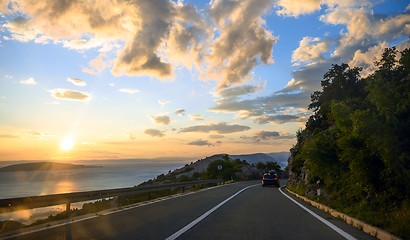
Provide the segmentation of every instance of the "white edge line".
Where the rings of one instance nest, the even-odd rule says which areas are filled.
[[[298,202],[286,194],[282,191],[282,188],[279,189],[282,194],[292,201],[304,210],[316,218],[329,227],[338,233],[345,238],[349,240],[358,240],[352,236],[336,226],[328,221],[324,219],[315,213]]]
[[[222,202],[217,205],[199,217],[181,229],[172,235],[165,239],[168,240],[174,240],[176,239],[191,228],[198,223],[214,212],[216,210],[230,200],[242,192],[252,187],[259,185],[260,184],[255,184],[242,189]]]

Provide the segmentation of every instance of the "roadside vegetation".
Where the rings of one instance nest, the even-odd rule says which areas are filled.
[[[322,194],[317,200],[331,207],[375,225],[406,239],[410,239],[410,97],[410,49],[399,52],[393,47],[384,50],[380,61],[375,62],[375,72],[368,76],[361,77],[361,68],[351,68],[347,64],[333,65],[324,76],[321,85],[323,90],[312,93],[309,109],[313,110],[313,114],[306,123],[305,128],[297,132],[297,143],[291,150],[291,158],[288,168],[292,175],[287,187],[303,195],[314,197],[317,183],[320,179]]]

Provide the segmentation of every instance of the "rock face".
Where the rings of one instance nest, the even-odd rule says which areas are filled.
[[[94,168],[98,166],[75,165],[75,164],[64,163],[44,162],[36,162],[34,163],[25,163],[12,165],[1,168],[0,167],[0,172],[5,172],[26,171],[45,171],[64,170],[78,169],[87,168]]]

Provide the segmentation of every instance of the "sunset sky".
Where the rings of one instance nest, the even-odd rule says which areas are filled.
[[[16,1],[0,0],[0,160],[42,159],[53,160],[148,158],[177,156],[199,158],[218,153],[234,154],[287,151],[296,143],[295,134],[304,124],[310,114],[307,108],[312,91],[319,90],[323,74],[335,63],[347,63],[351,66],[363,67],[363,76],[372,71],[372,66],[385,47],[396,46],[400,50],[410,46],[410,6],[406,0],[379,0],[375,1],[357,0],[220,0],[206,1],[132,0],[128,1],[114,0],[75,0],[71,1],[49,0]]]

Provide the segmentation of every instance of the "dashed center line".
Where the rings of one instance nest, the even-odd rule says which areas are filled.
[[[216,210],[236,196],[240,194],[242,192],[252,187],[260,185],[261,184],[256,184],[244,188],[239,191],[225,200],[214,207],[196,219],[178,231],[172,235],[165,239],[168,240],[174,240],[190,229],[198,223],[214,212]]]

